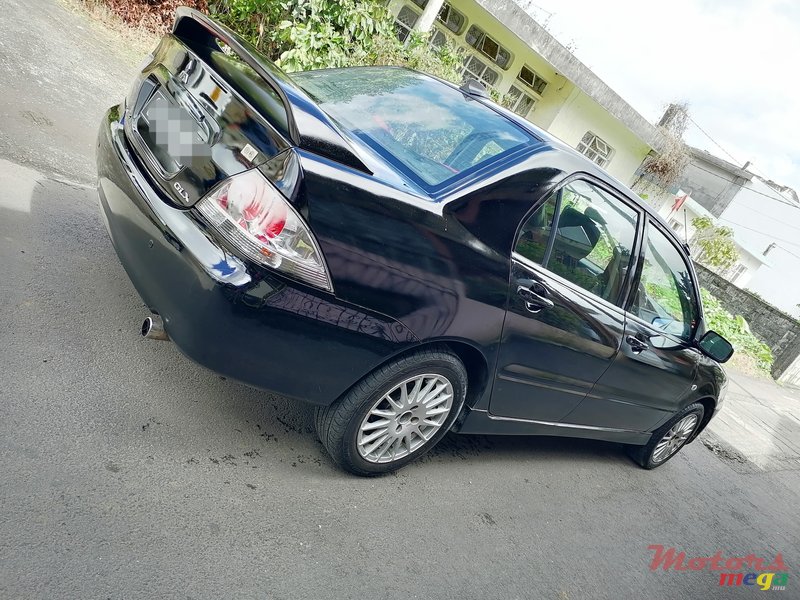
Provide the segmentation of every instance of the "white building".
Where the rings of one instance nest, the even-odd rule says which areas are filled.
[[[693,259],[714,271],[729,281],[742,288],[746,288],[751,280],[763,266],[769,267],[770,263],[762,251],[753,246],[736,234],[735,229],[733,240],[736,246],[739,256],[735,264],[726,269],[718,269],[707,264],[700,249],[695,241],[696,229],[693,223],[694,219],[700,217],[709,218],[716,225],[727,225],[718,219],[691,197],[680,189],[675,197],[675,202],[671,205],[663,207],[659,212],[676,234],[687,242],[691,249]]]
[[[768,265],[758,270],[748,282],[746,287],[782,310],[796,317],[800,317],[800,232],[800,203],[792,190],[781,192],[758,177],[754,177],[740,188],[720,217],[720,222],[734,230],[736,237],[749,246],[767,253]]]

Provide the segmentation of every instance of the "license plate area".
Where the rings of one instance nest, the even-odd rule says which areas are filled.
[[[200,159],[207,160],[210,153],[209,143],[209,132],[202,124],[206,119],[201,113],[196,116],[184,107],[171,100],[160,90],[156,90],[145,104],[134,122],[134,130],[155,161],[163,178],[170,178],[179,173],[184,166],[193,164]]]

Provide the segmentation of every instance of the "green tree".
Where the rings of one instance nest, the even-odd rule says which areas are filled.
[[[733,238],[733,230],[728,227],[716,225],[710,217],[697,217],[692,220],[692,224],[695,229],[694,241],[701,249],[699,260],[712,267],[726,269],[734,265],[740,256]]]
[[[288,72],[316,69],[364,65],[391,65],[404,66],[427,72],[447,80],[458,81],[460,58],[453,47],[446,44],[438,49],[429,44],[428,34],[413,33],[404,44],[395,35],[393,19],[386,9],[386,3],[378,0],[221,0],[211,7],[212,15],[238,32],[269,58]]]

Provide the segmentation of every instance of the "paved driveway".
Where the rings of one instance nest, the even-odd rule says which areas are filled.
[[[718,575],[704,571],[649,572],[650,544],[674,546],[692,556],[782,554],[791,572],[785,597],[798,597],[799,531],[797,508],[798,471],[743,471],[697,442],[655,473],[635,468],[619,445],[558,439],[450,437],[426,458],[395,475],[361,480],[335,470],[312,432],[309,408],[225,380],[189,362],[171,344],[143,341],[136,332],[145,310],[118,263],[99,218],[95,192],[79,183],[91,180],[93,133],[104,106],[124,93],[130,66],[105,34],[55,3],[0,1],[0,192],[0,598],[643,598],[727,598],[735,591],[718,587]]]
[[[782,386],[769,379],[750,376],[729,369],[729,390],[725,409],[710,425],[707,434],[702,438],[707,446],[735,461],[742,472],[769,470],[779,471],[800,470],[800,389],[789,386]]]

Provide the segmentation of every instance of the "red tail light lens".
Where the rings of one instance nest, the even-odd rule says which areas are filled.
[[[255,168],[231,178],[208,196],[198,203],[197,208],[217,231],[251,260],[295,276],[309,284],[332,292],[332,286],[328,272],[316,241],[306,225],[294,209],[273,185]]]

